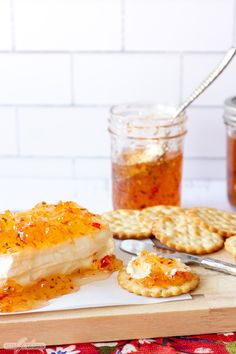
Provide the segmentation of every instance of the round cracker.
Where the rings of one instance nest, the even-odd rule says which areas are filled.
[[[187,212],[190,216],[194,218],[200,223],[206,227],[211,231],[219,233],[221,236],[228,237],[232,236],[236,234],[236,214],[229,212],[221,210],[214,208],[210,208],[200,207],[198,208],[193,208],[188,210]]]
[[[113,211],[107,212],[102,214],[102,218],[108,223],[111,231],[114,237],[120,239],[128,239],[132,238],[137,239],[145,239],[151,237],[151,225],[144,221],[139,219],[139,211],[135,210],[122,209],[118,209]]]
[[[161,215],[173,215],[171,214],[176,213],[185,210],[177,206],[158,205],[156,206],[148,207],[141,210],[140,213],[140,219],[153,224],[154,221]]]
[[[175,296],[189,292],[197,287],[199,283],[199,277],[194,273],[192,273],[193,277],[191,281],[186,282],[180,286],[174,286],[172,285],[166,288],[159,286],[155,286],[151,288],[147,288],[142,285],[128,275],[125,268],[124,268],[118,272],[118,282],[121,287],[126,290],[132,293],[139,295],[150,297],[166,297]]]
[[[220,235],[209,230],[208,229],[189,217],[185,212],[180,213],[167,216],[160,216],[157,221],[153,224],[152,232],[157,239],[162,243],[166,245],[179,251],[194,254],[206,254],[214,252],[218,250],[223,247],[224,243],[223,239]]]
[[[235,257],[236,257],[236,236],[232,236],[234,237],[230,237],[226,239],[225,244],[225,249],[231,254]]]

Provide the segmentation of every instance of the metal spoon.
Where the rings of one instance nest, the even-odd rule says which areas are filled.
[[[231,47],[226,53],[222,59],[216,67],[209,75],[193,92],[180,106],[175,113],[173,117],[173,119],[177,118],[196,98],[206,90],[210,85],[223,71],[228,65],[236,53],[236,49],[235,47]]]

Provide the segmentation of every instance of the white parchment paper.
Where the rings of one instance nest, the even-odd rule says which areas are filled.
[[[191,296],[187,294],[174,297],[164,298],[155,298],[139,296],[131,293],[119,287],[117,280],[117,273],[115,273],[107,279],[94,282],[82,286],[77,292],[59,297],[49,301],[47,305],[39,309],[28,311],[26,313],[64,310],[84,308],[89,308],[113,306],[130,305],[162,303],[162,302],[177,301],[191,299]],[[119,250],[119,240],[116,244],[117,251],[116,252],[117,256],[127,264],[131,256],[124,253]],[[1,315],[5,315],[2,312]],[[14,313],[8,313],[9,315]]]

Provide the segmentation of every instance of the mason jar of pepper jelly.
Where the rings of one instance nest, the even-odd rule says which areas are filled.
[[[226,100],[224,106],[224,121],[226,125],[227,145],[227,187],[228,199],[232,207],[236,208],[236,97],[231,97]]]
[[[112,189],[113,207],[116,209],[141,209],[149,206],[160,205],[180,205],[181,199],[181,190],[184,137],[186,133],[186,114],[184,113],[175,119],[172,118],[176,108],[170,106],[151,104],[123,104],[111,107],[109,123],[109,130],[111,137],[112,180]]]

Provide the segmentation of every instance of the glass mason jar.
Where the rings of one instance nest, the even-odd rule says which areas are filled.
[[[179,205],[181,200],[181,188],[183,153],[183,143],[186,132],[186,115],[184,113],[175,119],[172,118],[176,108],[168,106],[151,104],[139,104],[128,104],[113,106],[111,109],[111,115],[109,121],[109,131],[111,135],[112,179],[112,187],[113,207],[116,209],[120,208],[131,209],[141,209],[145,207],[156,205]]]
[[[224,106],[224,120],[226,125],[227,141],[227,187],[228,199],[230,203],[233,207],[236,207],[236,97],[231,97],[226,100]]]

